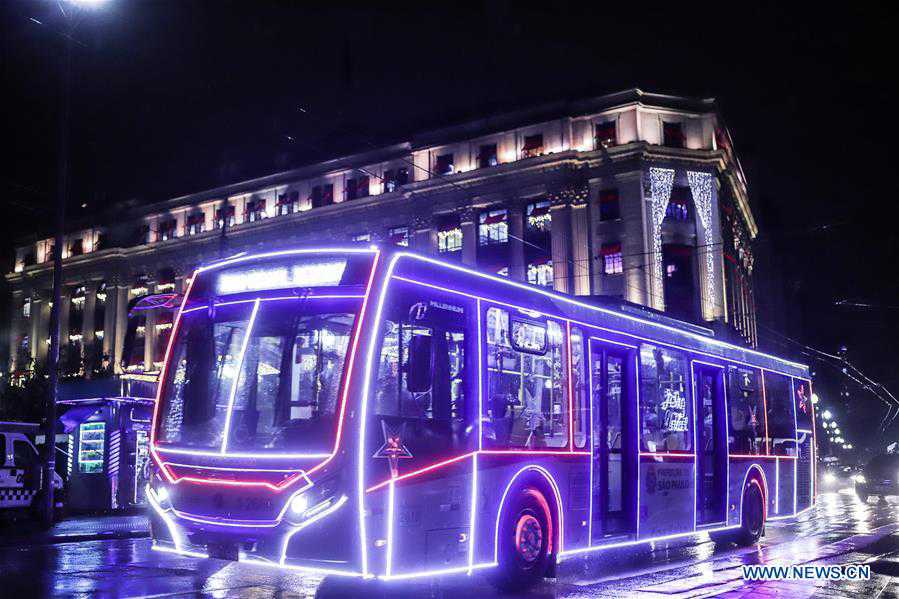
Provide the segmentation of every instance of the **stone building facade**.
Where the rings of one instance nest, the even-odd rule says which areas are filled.
[[[587,100],[536,107],[428,132],[396,144],[149,205],[118,209],[89,228],[69,231],[65,243],[61,342],[70,371],[90,370],[103,361],[115,369],[132,368],[151,371],[158,367],[171,326],[171,311],[147,311],[145,316],[129,317],[128,304],[148,293],[180,293],[197,265],[240,252],[312,243],[359,242],[394,243],[574,295],[613,296],[713,328],[717,334],[753,346],[758,342],[752,283],[752,240],[757,234],[743,173],[713,100],[659,95],[635,89]],[[47,359],[53,238],[48,238],[18,246],[13,271],[6,275],[12,298],[9,319],[9,370],[22,377]]]

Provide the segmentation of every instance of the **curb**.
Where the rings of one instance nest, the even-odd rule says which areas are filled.
[[[0,548],[9,547],[36,546],[86,542],[93,541],[116,540],[149,538],[150,534],[148,530],[137,530],[133,531],[102,533],[49,536],[40,535],[36,536],[25,536],[17,538],[7,536],[0,541]]]

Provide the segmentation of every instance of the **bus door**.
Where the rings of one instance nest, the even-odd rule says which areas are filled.
[[[626,433],[632,429],[633,416],[634,366],[633,351],[626,346],[609,343],[590,338],[590,387],[592,431],[592,539],[594,543],[605,537],[634,532],[636,513],[631,507],[634,503],[635,487],[636,452],[631,435]]]
[[[698,493],[696,506],[697,526],[724,522],[726,517],[727,442],[726,423],[724,404],[724,368],[708,365],[697,365],[694,375],[697,408],[694,412],[697,418]]]

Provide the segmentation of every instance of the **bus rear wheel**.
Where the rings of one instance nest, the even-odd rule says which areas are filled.
[[[549,569],[552,557],[553,537],[552,519],[548,502],[539,490],[532,488],[524,488],[513,497],[501,522],[498,541],[498,567],[492,580],[495,586],[504,591],[516,591],[531,587],[545,577]]]
[[[750,545],[758,542],[764,533],[765,521],[765,514],[764,497],[759,484],[750,484],[744,492],[742,503],[742,523],[736,538],[736,542],[740,545]]]

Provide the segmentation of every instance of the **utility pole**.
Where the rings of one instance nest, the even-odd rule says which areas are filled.
[[[43,487],[41,517],[43,526],[50,527],[53,522],[55,501],[53,483],[55,471],[56,446],[55,442],[56,420],[56,403],[58,399],[60,344],[60,315],[62,291],[62,258],[63,250],[66,206],[68,199],[68,175],[71,75],[71,68],[73,37],[71,33],[63,38],[64,48],[60,75],[61,79],[59,123],[58,174],[55,239],[54,244],[53,297],[50,318],[50,352],[48,361],[49,379],[49,386],[45,417],[45,456],[42,480]]]

